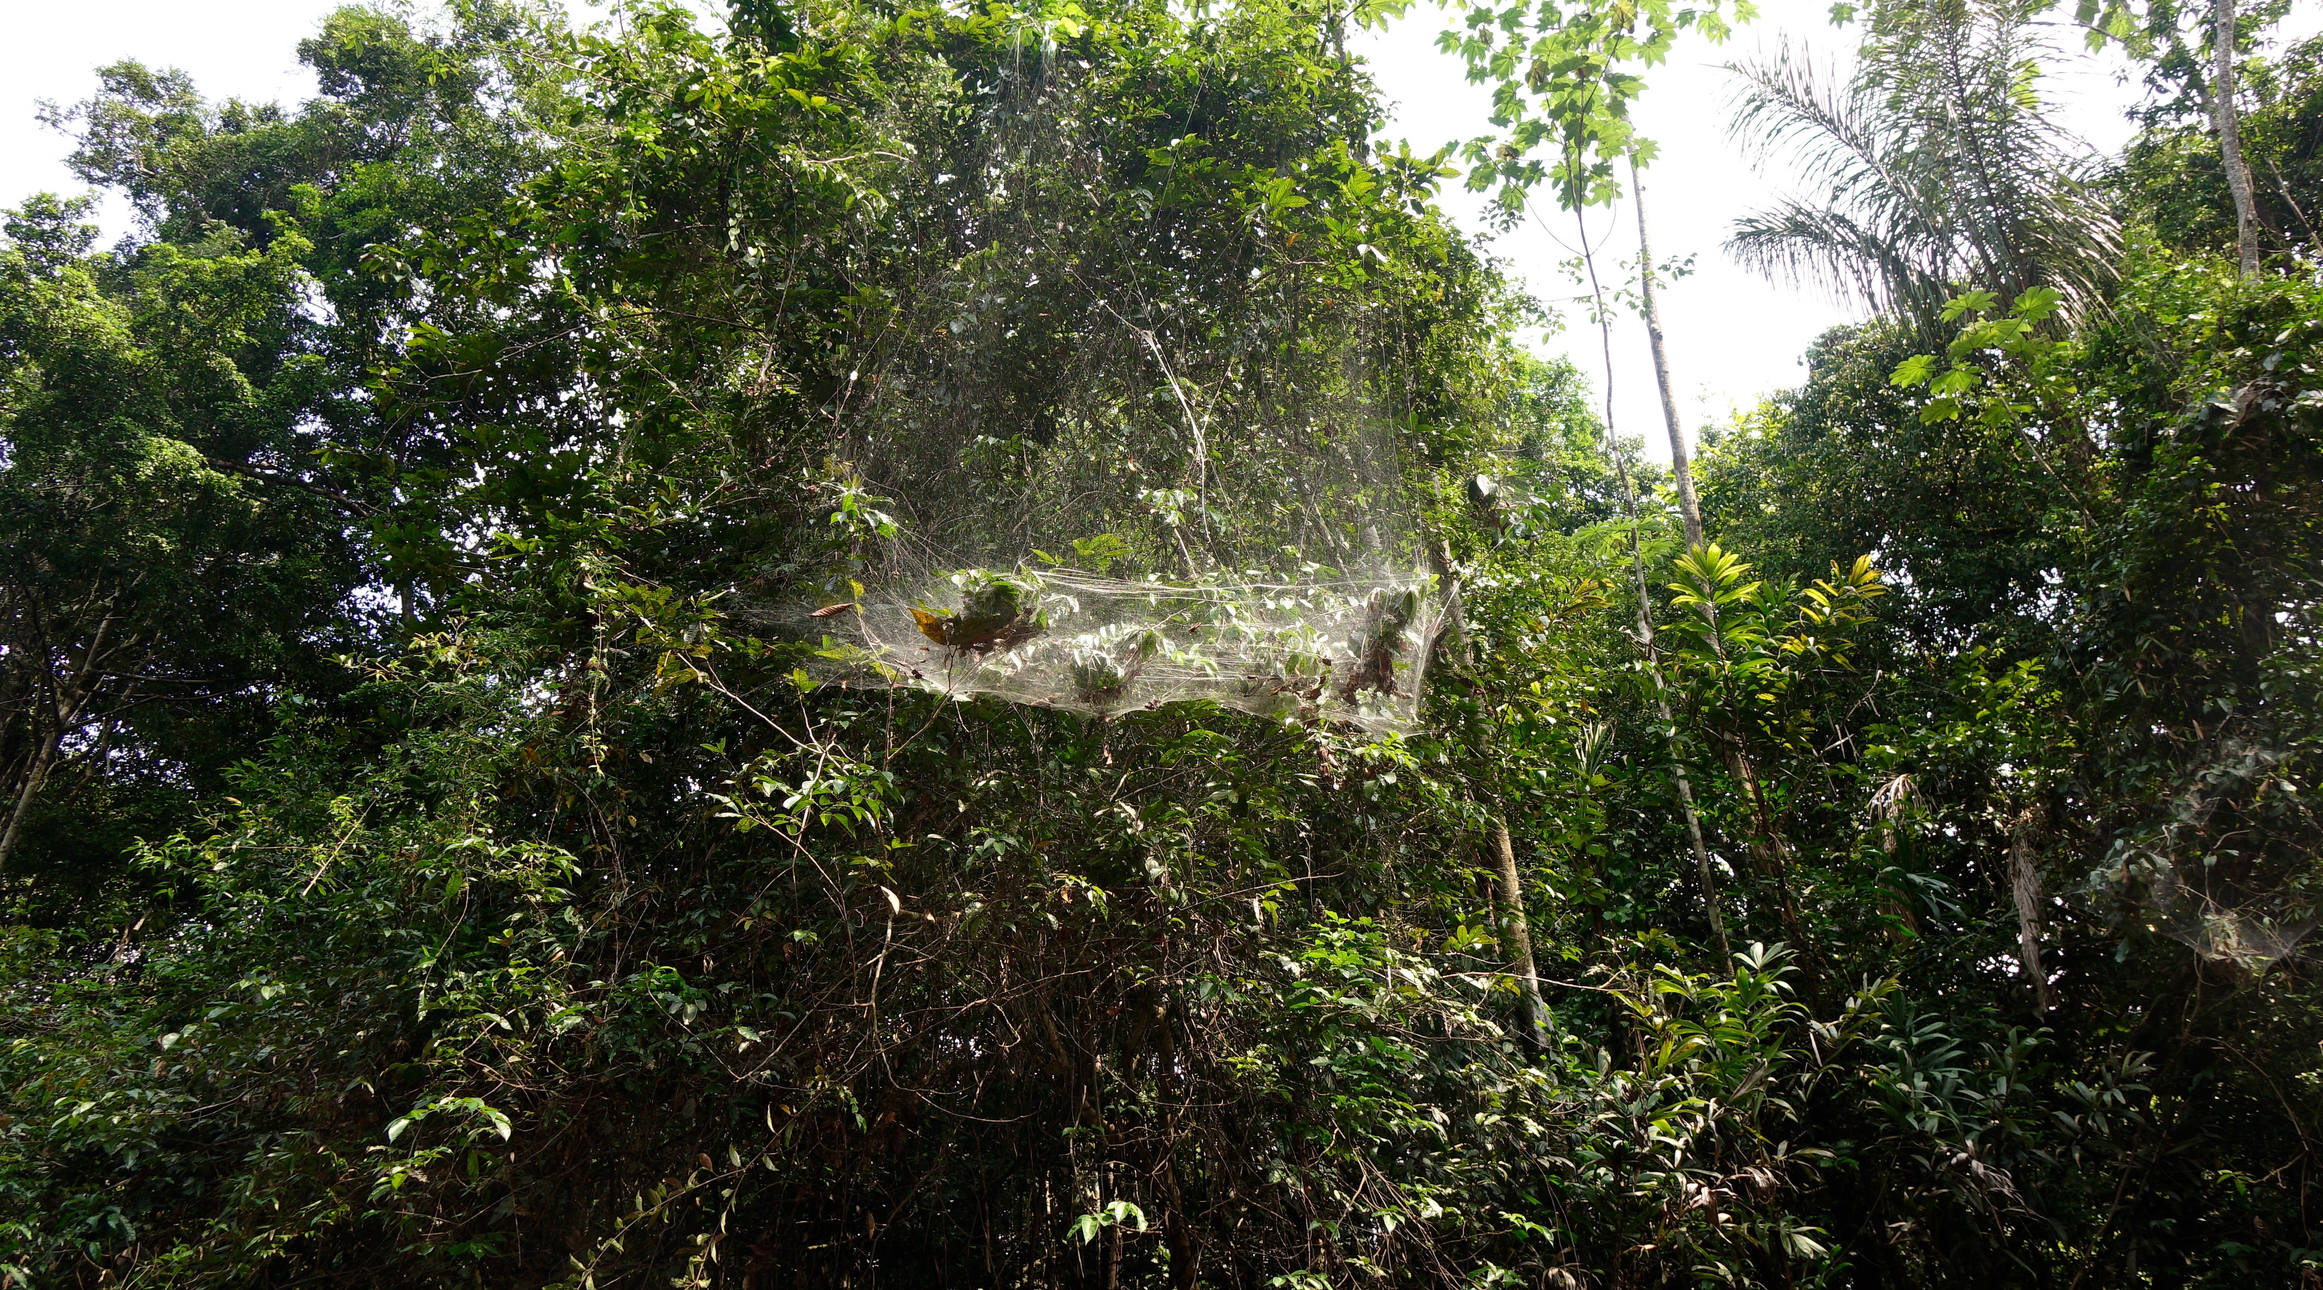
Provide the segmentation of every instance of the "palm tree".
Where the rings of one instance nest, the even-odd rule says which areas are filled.
[[[2068,312],[2087,310],[2109,285],[2120,229],[2114,214],[2087,180],[2088,150],[2045,117],[2037,88],[2039,45],[2027,5],[2015,0],[1928,0],[1879,6],[1855,76],[1842,82],[1821,73],[1786,45],[1771,58],[1729,67],[1745,84],[1731,129],[1766,164],[1781,155],[1793,159],[1803,185],[1824,190],[1821,201],[1797,195],[1739,221],[1726,247],[1738,260],[1773,279],[1817,285],[1931,329],[1945,301],[1965,288],[1987,288],[2006,301],[2037,285],[2062,292]]]

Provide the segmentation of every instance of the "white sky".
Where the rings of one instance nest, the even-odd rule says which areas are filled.
[[[131,57],[154,67],[182,67],[207,97],[296,102],[314,94],[313,75],[298,62],[296,48],[338,4],[333,0],[89,0],[75,5],[12,0],[7,25],[11,38],[0,42],[0,205],[15,206],[26,195],[44,190],[73,195],[87,191],[62,164],[70,141],[33,119],[37,104],[45,99],[69,106],[92,95],[97,87],[95,68]],[[108,202],[102,221],[109,238],[126,232],[130,223],[125,205]]]
[[[1788,36],[1826,54],[1844,50],[1848,38],[1828,27],[1826,0],[1765,0],[1760,19],[1724,50],[1682,43],[1669,63],[1648,73],[1649,89],[1635,112],[1641,128],[1663,151],[1645,177],[1657,259],[1695,255],[1695,274],[1668,287],[1661,302],[1674,380],[1688,431],[1802,378],[1801,355],[1814,336],[1852,312],[1827,299],[1771,286],[1727,262],[1718,248],[1732,219],[1777,195],[1781,186],[1743,164],[1723,129],[1731,80],[1716,65]],[[71,103],[95,90],[94,68],[125,57],[186,70],[211,99],[298,101],[314,90],[295,47],[340,0],[91,0],[71,6],[16,0],[0,50],[0,206],[37,191],[82,191],[61,162],[68,141],[33,120],[37,102]],[[1368,33],[1356,42],[1394,107],[1386,134],[1424,150],[1487,130],[1488,94],[1466,82],[1457,61],[1433,48],[1443,16],[1423,4],[1386,32]],[[2048,76],[2048,91],[2069,127],[2100,149],[2117,149],[2129,133],[2121,112],[2135,99],[2136,86],[2120,84],[2117,62],[2085,58],[2076,47]],[[1641,324],[1629,318],[1616,327],[1614,389],[1619,427],[1667,457]],[[1556,266],[1572,254],[1528,223],[1493,247],[1545,302],[1569,299],[1575,291]],[[1592,236],[1606,239],[1601,272],[1635,253],[1635,222],[1627,208],[1591,214]],[[1595,332],[1575,310],[1569,328],[1540,345],[1544,352],[1568,352],[1597,383],[1601,372]],[[1471,232],[1482,201],[1453,182],[1442,203]],[[2323,0],[2299,0],[2284,30],[2306,35],[2323,26]],[[128,212],[114,201],[102,213],[109,237],[127,231]],[[1568,214],[1555,221],[1558,234],[1571,240]]]
[[[1763,0],[1760,18],[1723,48],[1687,37],[1666,64],[1645,72],[1648,88],[1633,111],[1640,131],[1660,144],[1660,154],[1643,176],[1656,261],[1694,256],[1694,274],[1666,287],[1659,302],[1680,416],[1689,434],[1804,378],[1802,358],[1810,342],[1827,327],[1860,317],[1860,311],[1815,294],[1775,286],[1727,261],[1720,248],[1733,219],[1783,193],[1780,177],[1758,175],[1742,158],[1724,130],[1733,79],[1719,67],[1774,47],[1785,34],[1823,60],[1852,48],[1852,35],[1829,26],[1827,0]],[[1434,35],[1446,25],[1441,12],[1423,4],[1386,32],[1367,34],[1360,46],[1393,109],[1386,135],[1410,140],[1415,153],[1488,131],[1489,91],[1466,82],[1455,58],[1435,50]],[[1536,346],[1541,352],[1566,354],[1602,389],[1604,367],[1598,331],[1571,301],[1579,292],[1558,266],[1573,258],[1577,235],[1570,212],[1557,212],[1543,194],[1560,246],[1528,220],[1491,247],[1545,303],[1567,304],[1567,328]],[[2141,90],[2118,56],[2091,57],[2070,41],[2046,70],[2044,90],[2067,128],[2101,151],[2118,151],[2132,131],[2124,115]],[[1666,437],[1642,321],[1628,316],[1614,325],[1614,417],[1624,437],[1642,437],[1649,456],[1668,460]],[[1635,211],[1625,202],[1617,212],[1595,209],[1588,219],[1592,240],[1604,239],[1600,275],[1637,254]],[[1440,203],[1466,228],[1481,233],[1484,195],[1469,193],[1454,180]],[[2282,31],[2309,35],[2323,19],[2323,0],[2298,0]]]

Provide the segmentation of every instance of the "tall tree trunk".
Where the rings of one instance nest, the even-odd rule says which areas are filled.
[[[1636,205],[1641,268],[1640,280],[1642,305],[1668,438],[1688,548],[1700,548],[1705,540],[1699,505],[1672,385],[1655,289],[1655,271],[1650,248],[1640,172],[1633,154],[1631,160],[1633,201]]]
[[[1681,763],[1676,766],[1675,784],[1697,869],[1698,881],[1702,892],[1707,918],[1723,967],[1731,967],[1732,952],[1717,898],[1714,876],[1709,860],[1689,777]],[[1657,695],[1665,725],[1673,725],[1674,721],[1667,699]]]
[[[1614,462],[1632,524],[1632,562],[1638,594],[1638,638],[1655,690],[1659,713],[1665,728],[1675,732],[1674,718],[1654,644],[1649,588],[1637,535],[1638,515],[1637,495],[1615,432],[1612,397],[1611,332],[1581,212],[1575,210],[1576,221],[1581,225],[1581,245],[1597,311],[1606,379],[1604,420],[1607,449]],[[1673,748],[1672,761],[1677,791],[1695,860],[1705,911],[1718,949],[1721,971],[1732,971],[1732,956],[1688,772]],[[1686,497],[1692,497],[1689,474]]]
[[[2236,210],[2239,271],[2244,280],[2255,280],[2259,272],[2258,224],[2251,174],[2239,137],[2239,113],[2236,101],[2236,18],[2233,0],[2214,0],[2212,17],[2215,65],[2210,94],[2212,116],[2227,181]]]
[[[1539,990],[1539,981],[1522,894],[1521,880],[1510,834],[1504,822],[1496,819],[1491,826],[1498,862],[1498,922],[1504,950],[1519,984],[1521,1011],[1528,1045],[1538,1052],[1548,1048],[1546,1012]]]
[[[2038,824],[2038,808],[2027,808],[2016,817],[2012,829],[2010,856],[2011,892],[2019,923],[2019,953],[2020,965],[2030,984],[2036,1013],[2044,1015],[2054,1007],[2054,1000],[2040,954],[2041,924],[2039,908],[2042,897],[2034,835]]]
[[[59,732],[52,732],[39,747],[9,816],[5,831],[0,833],[0,872],[4,872],[6,864],[16,845],[32,804],[52,764],[59,745]]]
[[[1900,825],[1911,803],[1917,795],[1913,779],[1907,774],[1899,774],[1873,794],[1869,807],[1877,823],[1879,846],[1884,860],[1893,866],[1899,850]],[[1887,935],[1891,941],[1903,944],[1919,932],[1918,918],[1893,887],[1883,884],[1880,905],[1881,915],[1892,921]]]
[[[1688,548],[1701,549],[1706,543],[1698,499],[1671,379],[1663,329],[1660,320],[1640,168],[1631,155],[1632,195],[1637,214],[1642,313],[1645,319]],[[1731,952],[1714,892],[1713,877],[1693,800],[1690,781],[1681,765],[1677,774],[1677,786],[1713,934],[1723,960],[1731,961]],[[1798,952],[1806,953],[1795,905],[1786,883],[1777,881],[1787,929]],[[1652,622],[1644,613],[1644,579],[1639,569],[1641,601],[1640,634],[1651,649]],[[1657,698],[1665,724],[1674,724],[1666,693],[1661,693],[1657,669]],[[1755,774],[1745,778],[1754,798],[1754,816],[1764,818],[1763,803],[1758,802]],[[1778,875],[1782,871],[1778,841],[1772,862]],[[1747,767],[1747,755],[1737,759]]]
[[[1788,873],[1787,858],[1791,849],[1777,826],[1772,807],[1758,775],[1755,760],[1737,738],[1728,753],[1729,771],[1742,787],[1751,810],[1752,828],[1751,850],[1753,858],[1772,892],[1791,949],[1801,956],[1802,965],[1811,964],[1811,950],[1795,893]]]
[[[1495,818],[1492,829],[1497,865],[1497,921],[1504,946],[1520,988],[1522,1017],[1527,1043],[1537,1051],[1547,1050],[1547,1013],[1540,994],[1536,962],[1530,939],[1521,882],[1510,834],[1503,819]],[[1433,572],[1445,582],[1445,622],[1427,651],[1430,655],[1449,638],[1458,640],[1460,666],[1465,670],[1473,665],[1462,613],[1460,577],[1452,570],[1449,548],[1431,545],[1426,556]]]
[[[37,715],[31,723],[40,741],[0,839],[0,872],[4,872],[36,796],[57,755],[67,732],[72,728],[94,688],[97,665],[117,614],[108,613],[99,625],[78,668],[73,671],[69,695],[56,673],[53,654],[46,636],[35,621],[36,644],[41,654],[49,713],[48,730],[44,739],[38,733],[40,724]]]

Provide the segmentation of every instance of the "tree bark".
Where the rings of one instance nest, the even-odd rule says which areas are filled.
[[[71,696],[64,695],[46,635],[35,625],[36,642],[45,672],[50,727],[38,746],[4,831],[0,833],[0,872],[4,872],[38,792],[66,736],[93,692],[92,678],[117,614],[109,613],[100,623],[78,668],[73,671]],[[36,717],[33,722],[36,732],[40,723]],[[30,611],[38,614],[37,603]]]
[[[2236,211],[2239,274],[2246,281],[2255,280],[2259,272],[2258,224],[2251,174],[2239,137],[2239,112],[2236,100],[2236,14],[2233,0],[2214,0],[2212,17],[2215,63],[2210,95],[2212,116],[2228,186]]]
[[[2037,809],[2029,808],[2017,816],[2012,831],[2010,858],[2011,891],[2019,923],[2019,963],[2030,984],[2036,1014],[2044,1015],[2054,1007],[2054,997],[2040,957],[2041,924],[2039,907],[2042,896],[2034,837],[2037,820]]]
[[[1646,661],[1665,728],[1675,731],[1674,717],[1654,645],[1650,594],[1638,538],[1638,501],[1615,430],[1612,395],[1611,333],[1581,211],[1575,209],[1576,222],[1581,225],[1581,245],[1598,317],[1604,368],[1606,375],[1604,421],[1607,450],[1616,467],[1631,523],[1632,562],[1638,594],[1638,640]],[[1719,907],[1714,880],[1687,771],[1673,749],[1672,758],[1678,794],[1696,863],[1705,909],[1718,949],[1722,971],[1732,971],[1732,954]],[[1689,472],[1684,497],[1692,496]]]
[[[4,872],[6,864],[16,845],[23,825],[54,758],[61,733],[52,731],[39,748],[12,809],[4,832],[0,832],[0,872]]]
[[[1728,769],[1741,786],[1751,809],[1753,858],[1771,890],[1791,948],[1801,956],[1802,965],[1811,965],[1811,950],[1803,920],[1788,873],[1787,858],[1791,849],[1777,826],[1771,804],[1760,781],[1754,759],[1737,738],[1728,751]]]
[[[1528,1044],[1537,1052],[1548,1048],[1546,1012],[1540,993],[1538,976],[1523,899],[1520,877],[1510,834],[1504,822],[1495,819],[1491,828],[1497,852],[1500,936],[1520,988],[1520,1006]]]
[[[1707,919],[1724,968],[1731,970],[1732,952],[1717,898],[1714,874],[1710,864],[1689,777],[1682,764],[1675,764],[1675,783],[1696,864]],[[1657,695],[1665,726],[1674,726],[1674,718],[1666,698]]]
[[[1665,728],[1673,733],[1672,763],[1675,785],[1696,866],[1705,912],[1718,952],[1722,970],[1732,970],[1732,951],[1718,902],[1714,873],[1709,859],[1689,775],[1674,746],[1676,723],[1655,649],[1646,578],[1633,531],[1633,566],[1639,594],[1638,638],[1645,653],[1659,713]],[[1622,472],[1625,491],[1629,491],[1632,515],[1635,520],[1635,500],[1624,468]]]
[[[1702,547],[1705,540],[1699,505],[1672,385],[1655,289],[1655,272],[1650,250],[1640,174],[1634,155],[1631,159],[1633,201],[1636,205],[1641,266],[1641,295],[1643,311],[1672,458],[1673,470],[1689,549]]]
[[[1874,794],[1871,800],[1872,813],[1877,820],[1879,843],[1883,858],[1891,867],[1896,859],[1900,840],[1900,824],[1916,791],[1910,775],[1898,775]],[[1881,914],[1892,921],[1887,936],[1893,942],[1902,943],[1918,935],[1918,918],[1892,887],[1883,884],[1880,905]]]

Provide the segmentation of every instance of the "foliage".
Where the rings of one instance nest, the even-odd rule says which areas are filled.
[[[1826,335],[1804,383],[1713,436],[1701,468],[1712,543],[1684,550],[1665,504],[1627,517],[1579,375],[1521,351],[1538,311],[1432,205],[1443,160],[1377,147],[1378,104],[1329,6],[781,7],[748,2],[718,31],[652,3],[593,28],[498,4],[339,12],[302,49],[324,92],[299,110],[203,101],[183,76],[122,63],[71,113],[81,174],[131,197],[139,233],[100,252],[73,202],[27,199],[0,244],[0,504],[8,513],[0,758],[21,830],[0,874],[0,1279],[11,1285],[496,1285],[1467,1286],[2295,1284],[2323,1261],[2306,1206],[2317,1105],[2317,606],[2323,292],[2306,271],[2244,282],[2216,250],[2214,200],[2144,162],[2191,144],[2157,119],[2123,177],[2131,232],[2083,247],[2094,308],[2064,309],[2056,255],[2017,279],[1937,255],[1913,281],[1934,307]],[[1398,735],[1182,701],[1098,716],[830,676],[829,617],[961,568],[926,630],[967,650],[1036,623],[1074,563],[1121,583],[1424,568],[1443,603],[1380,598],[1373,624],[1435,621],[1418,721]],[[1485,13],[1461,39],[1528,143],[1469,172],[1600,196],[1641,66],[1715,10]],[[1905,66],[1942,12],[1892,10],[1868,25],[1911,120],[2000,95],[2039,133],[2022,68],[1948,98]],[[2252,132],[2292,159],[2313,96],[2263,89]],[[1081,659],[1092,694],[1170,642],[1124,634]],[[2261,86],[2304,85],[2303,51]]]
[[[1650,67],[1665,61],[1681,33],[1695,30],[1716,44],[1730,34],[1730,22],[1747,22],[1757,15],[1755,3],[1740,0],[1724,13],[1719,2],[1675,6],[1667,0],[1647,0],[1642,4],[1580,5],[1568,11],[1552,4],[1467,5],[1462,28],[1443,32],[1438,47],[1463,57],[1470,81],[1493,85],[1495,135],[1470,140],[1461,150],[1471,166],[1466,183],[1480,192],[1499,182],[1498,200],[1506,212],[1521,211],[1524,193],[1547,181],[1564,206],[1575,208],[1612,201],[1620,190],[1614,166],[1624,156],[1650,162],[1655,147],[1635,134],[1627,108],[1644,90],[1643,78],[1629,66]]]
[[[1772,57],[1735,67],[1746,87],[1730,129],[1766,162],[1785,154],[1797,163],[1787,167],[1811,191],[1739,220],[1727,246],[1737,259],[1774,277],[1816,285],[1934,330],[1943,303],[1964,283],[2009,300],[2042,288],[2081,311],[2098,306],[2111,282],[2117,252],[2118,218],[2088,181],[2084,151],[2044,116],[2039,93],[2039,6],[2011,0],[1946,0],[1942,3],[1872,5],[1857,68],[1843,84],[1828,86],[1808,56],[1785,47]]]
[[[2323,41],[2311,38],[2285,51],[2275,63],[2254,60],[2238,82],[2253,101],[2244,106],[2239,124],[2246,158],[2254,173],[2254,191],[2261,228],[2273,247],[2311,258],[2317,253],[2317,233],[2310,221],[2323,204],[2323,139],[2317,136],[2316,123],[2323,110]],[[2131,209],[2168,236],[2174,249],[2207,252],[2234,240],[2234,216],[2218,151],[2202,127],[2189,123],[2189,115],[2207,116],[2191,87],[2148,114],[2149,128],[2134,140],[2121,163],[2117,180]],[[2159,59],[2156,66],[2183,81],[2183,69],[2192,65],[2189,53]]]
[[[211,229],[190,245],[158,243],[112,261],[90,256],[85,204],[36,199],[10,217],[0,263],[0,428],[8,446],[0,467],[0,650],[0,787],[6,788],[0,867],[40,885],[54,917],[102,921],[109,913],[86,906],[136,832],[164,827],[267,730],[269,691],[288,685],[335,689],[326,651],[364,639],[361,621],[310,621],[310,609],[345,599],[362,577],[361,559],[332,524],[329,501],[279,484],[265,466],[304,447],[299,425],[328,388],[321,370],[294,340],[305,239],[284,230],[264,249],[247,248],[231,230]]]

